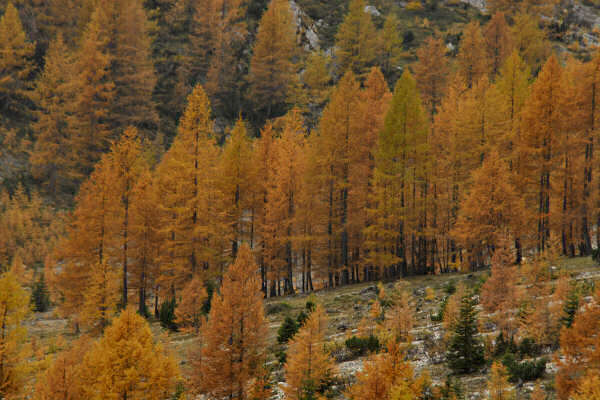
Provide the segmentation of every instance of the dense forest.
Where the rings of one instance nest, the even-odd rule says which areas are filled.
[[[490,0],[480,9],[457,1],[273,0],[0,0],[0,399],[165,399],[170,398],[267,399],[274,395],[274,364],[286,371],[280,398],[300,399],[458,399],[465,395],[449,381],[437,386],[423,370],[416,373],[407,358],[414,328],[415,299],[400,285],[387,294],[382,285],[347,347],[369,356],[351,383],[340,384],[326,328],[329,311],[311,296],[296,320],[288,316],[279,329],[279,351],[271,351],[264,301],[379,281],[390,282],[423,275],[470,274],[491,268],[487,281],[450,290],[432,320],[443,321],[445,360],[455,376],[489,367],[488,399],[511,399],[511,382],[541,376],[539,360],[522,361],[531,347],[559,353],[555,387],[544,391],[538,385],[530,398],[599,399],[600,293],[570,281],[565,271],[555,272],[557,263],[578,257],[600,258],[600,150],[600,54],[593,43],[600,30],[576,18],[576,10],[598,8],[592,3]],[[52,311],[69,323],[69,339],[54,351],[45,349],[25,331],[33,309],[38,313]],[[184,367],[155,330],[159,321],[165,332],[181,331],[195,338]],[[482,309],[502,334],[489,344],[479,334],[477,315]],[[505,351],[522,355],[521,360],[506,359]]]

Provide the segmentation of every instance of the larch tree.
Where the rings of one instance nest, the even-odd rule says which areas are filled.
[[[246,237],[245,233],[249,231],[246,226],[248,223],[243,214],[252,200],[252,181],[251,176],[253,172],[252,163],[252,143],[249,137],[245,122],[240,117],[230,132],[230,136],[225,145],[218,166],[221,177],[218,184],[222,193],[223,209],[225,220],[229,234],[227,238],[231,244],[231,257],[235,259],[239,243]]]
[[[82,319],[92,322],[82,314],[87,284],[96,266],[105,266],[109,261],[109,255],[114,244],[115,233],[114,214],[116,203],[113,188],[115,177],[113,166],[106,155],[98,164],[88,180],[84,182],[77,197],[77,206],[73,213],[70,225],[67,229],[67,234],[56,249],[56,259],[63,265],[55,267],[56,283],[56,290],[64,300],[59,307],[63,315],[71,317],[77,330]],[[88,296],[88,304],[87,311],[91,309],[90,301],[98,301],[97,308],[103,307],[103,299]]]
[[[351,220],[355,217],[352,194],[359,187],[352,187],[355,171],[352,166],[360,165],[361,160],[359,156],[368,144],[361,135],[363,135],[361,114],[356,111],[360,109],[360,88],[354,74],[350,71],[345,74],[332,94],[330,102],[326,107],[320,120],[317,152],[318,162],[317,176],[320,186],[321,204],[327,219],[323,240],[326,244],[325,259],[330,287],[357,279],[351,266],[349,238],[354,234],[350,231]]]
[[[352,0],[349,5],[348,12],[343,21],[339,26],[336,36],[336,55],[339,68],[339,74],[342,75],[350,70],[359,77],[366,72],[368,67],[372,66],[377,56],[376,51],[377,51],[376,40],[377,42],[376,30],[370,14],[364,11],[366,4],[364,0]]]
[[[493,151],[485,159],[481,167],[472,172],[472,185],[468,193],[466,193],[461,204],[458,219],[453,232],[457,240],[469,253],[475,263],[483,264],[489,255],[502,239],[508,237],[514,240],[525,213],[525,204],[514,187],[508,165],[502,160],[497,152]]]
[[[498,12],[493,15],[491,20],[485,25],[483,33],[486,45],[489,69],[489,73],[493,79],[499,72],[501,68],[504,64],[506,59],[512,52],[512,41],[510,29],[503,13]]]
[[[197,335],[200,333],[200,327],[202,326],[203,318],[203,308],[208,298],[208,295],[205,287],[202,281],[199,277],[194,277],[184,288],[181,292],[181,299],[176,309],[177,326],[185,330],[190,331]]]
[[[82,43],[76,57],[74,91],[75,95],[69,108],[70,114],[69,126],[70,152],[74,154],[71,167],[74,177],[81,181],[92,171],[95,163],[101,158],[101,154],[109,148],[110,141],[114,136],[109,122],[110,114],[109,104],[115,99],[115,84],[110,73],[110,67],[112,63],[112,55],[106,50],[110,39],[101,25],[105,19],[103,8],[99,7],[94,13],[82,38]]]
[[[516,269],[513,265],[514,259],[512,253],[508,247],[510,241],[504,240],[497,243],[497,247],[491,259],[491,275],[486,281],[482,287],[481,296],[481,302],[486,312],[494,315],[493,319],[501,329],[505,337],[512,337],[516,332],[516,323],[515,318],[512,314],[513,310],[517,308],[520,295],[517,289],[517,283],[518,277]]]
[[[154,104],[152,100],[152,94],[156,81],[153,64],[150,55],[150,27],[142,1],[137,0],[117,1],[117,2],[101,0],[98,4],[102,7],[105,3],[109,9],[113,4],[119,7],[110,11],[114,13],[110,18],[109,25],[104,28],[113,34],[110,40],[110,47],[113,52],[111,70],[115,85],[115,100],[111,105],[111,116],[117,129],[121,131],[130,126],[137,127],[143,137],[153,137],[158,122]]]
[[[85,176],[90,172],[93,165],[108,148],[110,140],[118,138],[123,130],[129,126],[136,126],[145,136],[150,137],[157,123],[157,118],[152,99],[152,91],[155,83],[154,70],[150,58],[150,43],[148,35],[148,22],[141,2],[137,0],[120,1],[118,2],[103,0],[98,2],[97,6],[82,38],[82,44],[77,55],[76,74],[74,85],[76,96],[72,107],[71,128],[73,140],[73,152],[78,155],[75,169]]]
[[[0,123],[0,129],[8,130],[22,128],[31,118],[31,112],[33,108],[33,103],[31,97],[33,87],[31,79],[35,71],[33,59],[35,48],[35,44],[29,41],[23,27],[17,10],[13,4],[9,2],[0,20],[0,115],[3,119]]]
[[[582,193],[581,226],[581,250],[583,254],[588,254],[591,250],[591,227],[592,221],[600,221],[600,214],[592,215],[592,209],[597,209],[598,199],[594,199],[594,195],[595,191],[592,186],[599,176],[594,165],[594,161],[597,157],[594,147],[595,133],[598,128],[600,120],[600,102],[597,101],[599,95],[600,85],[600,54],[597,53],[595,57],[588,63],[584,64],[581,69],[583,73],[579,76],[576,91],[580,93],[581,109],[584,114],[580,116],[583,123],[585,154],[583,173]],[[600,236],[596,236],[596,245],[600,244]]]
[[[219,267],[211,252],[216,249],[211,229],[218,229],[220,225],[212,219],[220,217],[215,204],[219,201],[213,181],[216,177],[217,150],[213,132],[213,124],[209,99],[202,86],[198,85],[188,98],[188,104],[180,122],[178,133],[171,147],[164,157],[157,169],[158,193],[163,221],[162,231],[165,236],[164,248],[161,254],[161,277],[163,283],[174,290],[182,288],[185,282],[196,274],[212,271]]]
[[[193,12],[203,9],[191,7],[198,1],[178,0],[151,0],[144,3],[151,26],[149,33],[152,39],[151,44],[151,56],[154,66],[156,78],[156,84],[153,89],[152,97],[155,102],[159,121],[158,131],[170,139],[175,136],[177,123],[184,109],[186,97],[194,86],[198,83],[196,66],[200,64],[207,65],[211,60],[203,55],[198,59],[196,51],[193,45],[198,43],[205,44],[210,47],[210,43],[207,38],[201,37],[196,33],[196,26],[193,22]],[[209,15],[208,10],[204,9],[202,15]]]
[[[186,58],[183,61],[188,77],[189,83],[196,85],[202,82],[206,79],[212,56],[214,55],[218,25],[220,9],[222,0],[201,0],[192,2],[192,17],[187,19],[181,18],[187,23],[181,27],[188,27],[189,31],[189,40]],[[186,11],[184,7],[174,5],[172,9],[182,8]],[[177,10],[180,15],[182,10]]]
[[[166,398],[174,393],[179,374],[178,368],[175,360],[164,351],[161,345],[155,342],[147,322],[130,307],[124,310],[119,317],[114,320],[112,325],[107,328],[102,338],[97,341],[85,356],[80,367],[83,390],[85,397],[91,399],[104,399],[111,398],[125,399],[143,398],[157,400]]]
[[[413,309],[410,304],[411,298],[410,294],[406,291],[402,291],[394,305],[386,314],[384,325],[389,335],[391,340],[401,343],[410,343],[412,340],[412,336],[410,332],[412,330],[415,323],[413,313]]]
[[[119,302],[119,279],[121,275],[116,269],[105,260],[101,263],[88,266],[86,273],[86,286],[83,293],[83,303],[79,312],[81,315],[81,322],[93,333],[97,334],[102,332],[109,324],[112,318],[117,313],[117,305]]]
[[[564,86],[563,71],[556,58],[552,56],[546,63],[532,86],[531,94],[524,106],[522,111],[521,132],[521,139],[518,144],[520,161],[522,165],[520,180],[528,189],[525,197],[526,205],[530,210],[535,210],[537,230],[537,247],[538,251],[546,250],[550,238],[551,220],[551,205],[553,182],[552,182],[554,167],[557,161],[557,150],[564,122],[564,107],[562,107],[564,95]]]
[[[256,166],[254,176],[255,181],[254,196],[254,204],[255,214],[253,218],[256,224],[256,228],[255,233],[258,239],[256,243],[252,243],[255,252],[257,256],[257,262],[259,265],[262,283],[262,290],[268,295],[267,287],[268,259],[267,250],[269,234],[265,231],[268,229],[267,212],[269,206],[267,194],[271,183],[269,180],[273,172],[272,166],[274,155],[274,150],[276,138],[276,132],[271,122],[267,122],[260,133],[260,137],[256,140],[253,153],[253,164]]]
[[[434,116],[441,104],[442,99],[446,93],[449,68],[449,62],[445,55],[446,51],[443,41],[440,38],[428,37],[425,42],[417,51],[417,61],[413,66],[414,74],[423,103],[429,115],[429,120],[433,129]]]
[[[11,270],[0,274],[0,397],[8,399],[19,398],[24,383],[27,354],[27,349],[24,345],[26,338],[26,330],[23,323],[29,312],[29,295],[19,283],[15,275]]]
[[[249,99],[255,106],[255,111],[261,115],[260,120],[268,119],[281,114],[285,111],[285,107],[289,100],[290,91],[296,77],[293,59],[296,52],[295,24],[293,22],[289,2],[282,0],[271,0],[269,6],[261,18],[253,51],[248,79],[250,86]]]
[[[384,125],[385,118],[392,96],[381,70],[374,66],[366,79],[361,95],[360,111],[362,116],[362,124],[364,146],[358,149],[352,166],[351,173],[352,196],[351,209],[353,217],[351,221],[350,238],[352,259],[355,271],[354,273],[356,282],[360,279],[366,280],[379,279],[376,266],[371,263],[368,250],[372,239],[368,233],[368,228],[373,222],[373,216],[370,211],[373,207],[373,182],[375,171],[375,159],[379,135]],[[362,277],[358,268],[362,266]]]
[[[409,265],[414,271],[425,270],[427,254],[424,250],[425,234],[425,204],[427,196],[426,182],[428,166],[427,156],[428,150],[427,136],[428,132],[427,117],[422,107],[415,80],[407,70],[396,84],[393,97],[385,118],[384,126],[380,133],[378,147],[375,154],[375,169],[373,185],[373,223],[367,230],[370,263],[382,267],[391,274],[408,273]]]
[[[297,202],[302,182],[302,156],[305,132],[298,110],[292,110],[285,118],[284,126],[280,136],[273,144],[273,157],[267,190],[266,215],[266,224],[263,228],[264,233],[265,255],[271,270],[271,287],[268,294],[273,295],[277,285],[277,294],[282,295],[280,280],[284,281],[283,293],[290,294],[295,292],[294,283],[294,262],[293,258],[296,233],[295,225]]]
[[[120,254],[112,254],[113,257],[119,260],[122,270],[122,279],[121,288],[122,292],[120,304],[123,308],[127,306],[129,289],[128,286],[128,266],[131,256],[130,252],[131,242],[131,212],[134,188],[144,168],[144,162],[142,159],[142,146],[139,138],[138,130],[134,127],[128,127],[123,134],[118,142],[113,143],[109,155],[110,162],[112,163],[115,173],[115,180],[112,184],[116,199],[115,210],[117,222],[120,226],[118,230]]]
[[[81,376],[81,363],[87,353],[92,346],[92,342],[87,336],[83,336],[72,343],[69,348],[62,351],[56,355],[47,369],[40,374],[35,387],[34,400],[53,400],[57,399],[70,400],[78,400],[84,397]]]
[[[600,358],[597,351],[599,343],[598,327],[600,323],[600,293],[596,292],[591,302],[581,309],[576,315],[572,327],[561,330],[560,339],[561,356],[558,361],[559,371],[556,378],[556,386],[559,399],[564,400],[572,398],[585,380],[585,376],[596,376],[600,370]]]
[[[203,330],[202,360],[199,385],[203,392],[211,396],[247,399],[246,389],[250,381],[258,376],[259,370],[265,354],[266,325],[262,301],[261,282],[258,269],[249,246],[245,244],[239,248],[236,260],[229,268],[224,277],[220,292],[213,297],[207,324]]]
[[[405,361],[405,355],[397,344],[393,343],[388,346],[387,351],[381,353],[373,356],[366,361],[364,369],[357,374],[357,381],[349,389],[347,395],[351,400],[378,400],[382,399],[399,400],[418,398],[422,393],[426,380],[424,376],[415,378],[413,369],[409,362]]]
[[[128,271],[131,277],[129,286],[138,292],[138,313],[143,316],[148,315],[147,306],[151,289],[155,288],[159,279],[160,254],[161,244],[164,239],[161,212],[157,212],[157,207],[160,203],[158,196],[156,180],[146,168],[139,176],[131,194],[131,241],[133,245],[130,250],[131,262]],[[155,301],[155,312],[159,306]]]
[[[586,374],[584,378],[581,381],[572,398],[574,400],[600,400],[600,378],[598,375],[590,374]]]
[[[301,78],[302,81],[306,87],[309,102],[318,105],[323,105],[329,95],[329,83],[331,80],[329,66],[331,62],[331,58],[322,51],[312,51],[307,57],[305,63],[305,68]]]
[[[487,118],[493,122],[494,130],[490,136],[490,147],[497,151],[501,159],[508,163],[511,174],[511,182],[519,197],[524,198],[524,187],[519,182],[523,166],[518,149],[521,138],[521,111],[529,94],[530,72],[529,68],[515,49],[510,56],[506,59],[496,79],[495,85],[490,90],[488,96],[494,98],[491,102],[493,106],[489,108]],[[531,212],[526,212],[522,216],[523,220],[520,224],[513,226],[515,237],[515,243],[517,264],[521,262],[523,245],[522,241],[529,232]]]
[[[287,398],[294,400],[300,400],[317,396],[322,385],[332,378],[335,371],[333,362],[324,346],[327,323],[325,311],[321,305],[317,305],[316,309],[311,313],[305,324],[294,337],[290,343],[285,367],[286,383],[285,391]]]
[[[480,25],[476,20],[466,25],[460,44],[460,48],[457,57],[457,61],[459,68],[458,72],[466,86],[470,88],[487,74],[489,68],[488,63],[488,58],[486,54],[486,43]]]
[[[398,66],[403,50],[403,41],[400,34],[400,21],[395,12],[390,12],[385,18],[384,24],[380,35],[378,35],[380,41],[379,45],[378,56],[383,74],[386,76],[387,80],[391,82],[395,81],[398,75]]]
[[[507,400],[512,399],[512,391],[510,385],[508,381],[508,372],[506,368],[502,363],[498,362],[494,362],[491,368],[490,377],[488,381],[488,389],[490,393],[489,400]]]
[[[539,27],[539,22],[538,18],[526,13],[519,13],[514,18],[514,23],[512,26],[512,35],[515,48],[523,59],[527,63],[534,74],[540,69],[550,54],[551,50],[546,37],[546,33],[543,29]]]
[[[73,95],[71,84],[73,78],[74,64],[73,56],[64,41],[60,33],[55,40],[51,42],[45,58],[45,67],[37,82],[34,97],[38,106],[37,115],[37,122],[32,126],[37,135],[37,139],[30,159],[32,166],[32,173],[35,178],[40,181],[47,192],[56,198],[61,193],[67,191],[73,191],[72,180],[69,172],[72,167],[71,162],[73,155],[69,152],[70,146],[68,123],[69,103],[68,99]]]
[[[522,60],[517,51],[513,51],[504,62],[500,70],[491,94],[496,96],[495,107],[490,109],[489,117],[503,131],[497,133],[492,139],[492,143],[501,158],[507,161],[512,171],[518,174],[521,166],[517,150],[520,137],[520,125],[521,111],[529,94],[530,70],[526,63]]]
[[[211,98],[216,114],[232,119],[236,118],[240,111],[241,103],[240,82],[242,78],[241,72],[237,67],[241,51],[242,51],[248,34],[247,17],[247,4],[241,0],[217,0],[217,13],[214,20],[213,53],[207,75],[205,86]]]

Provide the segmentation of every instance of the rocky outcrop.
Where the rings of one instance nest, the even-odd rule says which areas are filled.
[[[313,20],[304,12],[294,0],[290,0],[290,7],[292,11],[296,29],[298,44],[308,51],[320,49],[320,40],[317,34],[317,26]]]

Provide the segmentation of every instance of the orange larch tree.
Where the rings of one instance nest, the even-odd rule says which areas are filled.
[[[293,61],[296,50],[295,26],[290,8],[289,2],[282,0],[271,0],[267,9],[262,16],[259,24],[251,61],[248,79],[250,86],[249,99],[255,106],[255,111],[259,113],[262,119],[268,119],[281,114],[290,99],[290,93],[296,79],[295,68]]]
[[[197,335],[200,333],[200,327],[202,326],[203,318],[203,308],[208,297],[207,292],[202,280],[198,277],[194,277],[184,288],[181,292],[181,299],[176,309],[176,315],[178,327],[186,331],[190,331]]]
[[[554,55],[546,62],[532,88],[531,95],[525,104],[522,113],[521,136],[518,144],[521,167],[519,182],[527,187],[525,199],[527,208],[536,215],[537,235],[536,246],[539,252],[544,250],[548,247],[551,225],[555,223],[550,217],[552,198],[552,189],[556,184],[552,181],[554,168],[558,160],[556,150],[559,144],[563,128],[565,110],[562,106],[565,87],[562,69]]]
[[[0,115],[2,119],[0,123],[0,130],[7,130],[21,128],[31,119],[31,113],[33,106],[31,99],[32,83],[31,79],[35,71],[33,59],[35,48],[35,44],[29,41],[22,25],[17,8],[9,1],[0,20]]]
[[[415,378],[413,369],[409,362],[405,361],[405,355],[397,344],[391,343],[388,347],[387,351],[373,356],[366,361],[364,369],[357,374],[357,381],[349,389],[347,395],[352,400],[406,399],[417,398],[422,394],[424,386],[427,381],[425,376]]]
[[[250,381],[257,376],[265,354],[266,325],[262,301],[261,282],[257,267],[248,244],[243,244],[239,249],[236,260],[229,268],[224,277],[220,292],[213,297],[207,324],[203,330],[203,340],[201,370],[199,374],[201,381],[197,382],[202,392],[216,397],[247,398],[246,390]]]
[[[119,225],[118,234],[120,243],[119,247],[121,255],[113,254],[111,255],[120,262],[122,270],[121,276],[122,280],[121,288],[122,292],[120,306],[126,308],[128,301],[128,266],[131,256],[129,249],[131,245],[131,212],[134,187],[140,176],[144,168],[144,162],[142,158],[142,148],[140,140],[138,136],[138,130],[134,127],[129,127],[125,131],[118,142],[114,143],[109,154],[110,161],[113,165],[116,180],[112,183],[117,203],[115,206],[115,223]]]
[[[44,70],[37,82],[34,97],[38,105],[37,120],[33,127],[38,136],[30,159],[32,166],[32,175],[41,182],[46,191],[55,198],[63,192],[73,190],[70,174],[72,156],[69,152],[68,121],[69,103],[68,99],[73,95],[70,84],[73,78],[74,60],[72,54],[64,42],[62,35],[58,35],[56,39],[52,41],[46,54]]]
[[[325,311],[321,305],[317,305],[316,309],[312,312],[304,325],[290,342],[285,368],[286,382],[285,392],[287,397],[294,400],[300,400],[310,396],[315,396],[322,385],[332,378],[335,371],[333,362],[324,346],[327,323]]]
[[[98,164],[88,180],[84,182],[77,197],[77,206],[73,213],[72,220],[67,230],[67,235],[56,249],[56,259],[61,265],[56,265],[53,272],[56,276],[56,290],[64,300],[59,306],[62,313],[72,319],[77,330],[82,317],[82,307],[85,301],[86,287],[93,271],[96,266],[108,266],[110,255],[114,250],[114,239],[117,233],[114,221],[115,209],[117,202],[114,195],[113,184],[116,180],[114,166],[106,155]],[[89,301],[99,301],[98,308],[103,306],[103,299],[88,297]],[[92,306],[88,303],[87,310]]]
[[[478,265],[486,264],[488,258],[493,251],[504,238],[515,239],[525,212],[525,206],[523,201],[512,184],[509,168],[505,161],[501,160],[497,152],[493,151],[486,156],[481,167],[472,172],[472,186],[461,202],[460,209],[456,225],[453,231],[453,235],[461,246],[468,251],[472,262]]]
[[[29,312],[29,295],[19,283],[17,277],[12,271],[0,273],[0,396],[7,399],[20,398],[26,377],[26,361],[29,357],[27,349],[24,345],[27,338],[27,333],[23,323]]]
[[[491,20],[485,25],[483,34],[485,40],[488,60],[489,72],[493,80],[494,79],[504,64],[506,59],[512,52],[512,41],[510,29],[506,20],[505,16],[502,12],[498,12],[493,15]]]
[[[235,259],[239,243],[246,238],[251,231],[248,227],[248,219],[244,214],[251,204],[253,197],[252,177],[253,173],[252,158],[252,144],[245,123],[240,117],[230,133],[230,137],[225,144],[222,155],[219,160],[219,172],[222,178],[218,180],[219,189],[222,194],[222,205],[228,232],[227,239],[231,244],[231,257]]]
[[[560,335],[560,341],[561,357],[557,359],[559,367],[559,371],[556,378],[557,390],[559,398],[564,400],[572,398],[581,384],[585,381],[585,376],[596,376],[600,370],[600,358],[597,350],[599,345],[598,327],[600,323],[600,293],[596,292],[591,302],[578,311],[571,327],[563,329]]]
[[[137,315],[134,309],[130,307],[122,312],[106,330],[102,338],[98,340],[86,354],[80,366],[81,372],[82,387],[85,398],[96,399],[117,398],[121,399],[136,398],[144,398],[156,400],[166,398],[174,393],[179,374],[178,368],[175,360],[164,351],[161,345],[155,342],[148,324],[141,316]]]
[[[129,287],[138,291],[138,314],[143,315],[148,315],[147,304],[151,289],[156,287],[159,279],[160,255],[161,244],[164,239],[161,222],[161,213],[157,211],[157,207],[160,203],[158,196],[156,180],[147,168],[139,176],[131,194],[131,213],[130,236],[132,245],[130,249],[131,260],[128,271],[130,275]],[[155,301],[155,309],[159,305]],[[155,299],[157,294],[155,289]]]
[[[457,57],[457,61],[459,68],[458,72],[466,86],[470,88],[482,78],[487,75],[489,69],[488,62],[488,58],[486,54],[486,45],[480,25],[477,21],[472,21],[464,28],[459,51]]]
[[[216,205],[221,203],[215,186],[218,149],[215,142],[210,104],[206,93],[199,84],[188,98],[188,105],[180,122],[178,133],[173,144],[157,168],[157,188],[163,222],[161,230],[165,240],[161,253],[161,283],[170,290],[180,289],[195,274],[215,274],[222,265],[219,261],[220,253],[213,232],[220,229],[220,212]],[[226,240],[221,231],[219,240]]]
[[[81,376],[81,363],[92,344],[91,340],[88,337],[84,336],[71,343],[69,348],[64,350],[57,354],[48,368],[40,374],[35,387],[34,400],[52,400],[56,399],[71,400],[77,400],[83,398],[83,390]]]
[[[440,107],[442,99],[446,93],[449,70],[448,60],[445,55],[446,51],[443,41],[439,38],[429,37],[421,47],[417,51],[417,62],[413,65],[413,69],[418,88],[423,102],[423,106],[427,109],[431,126],[433,130],[434,117]]]

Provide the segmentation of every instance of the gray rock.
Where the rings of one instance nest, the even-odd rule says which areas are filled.
[[[364,12],[377,17],[381,16],[381,14],[377,9],[376,7],[371,5],[367,5],[364,9]]]

